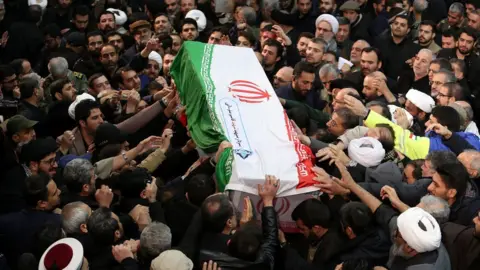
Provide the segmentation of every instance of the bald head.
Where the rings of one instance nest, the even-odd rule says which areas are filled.
[[[280,87],[283,86],[289,85],[292,81],[293,77],[293,68],[288,66],[280,68],[276,74],[275,73],[273,85],[275,89]]]
[[[353,88],[343,88],[336,94],[332,104],[333,104],[333,107],[334,111],[335,111],[341,108],[345,107],[345,103],[344,98],[346,95],[354,96],[358,98],[360,98],[360,96],[357,90]]]
[[[471,178],[476,178],[480,176],[480,152],[475,150],[467,150],[458,155],[458,159],[463,165],[467,170]]]
[[[455,101],[455,103],[461,106],[466,112],[467,117],[466,119],[467,125],[473,120],[474,114],[473,110],[471,106],[468,102],[464,101]]]

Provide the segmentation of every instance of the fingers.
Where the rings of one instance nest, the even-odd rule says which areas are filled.
[[[312,169],[315,173],[317,176],[321,176],[326,177],[324,176],[329,176],[327,172],[326,174],[326,171],[322,168],[316,166],[312,168]]]

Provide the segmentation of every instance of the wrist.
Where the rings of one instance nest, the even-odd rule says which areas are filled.
[[[273,199],[267,198],[269,199],[263,199],[263,203],[264,207],[273,207]]]

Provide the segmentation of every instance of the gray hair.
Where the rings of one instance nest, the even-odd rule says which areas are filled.
[[[462,17],[463,16],[465,12],[465,9],[462,3],[456,2],[455,2],[451,4],[449,8],[449,12],[456,13],[460,13]]]
[[[94,168],[90,161],[86,160],[87,159],[76,158],[67,163],[64,169],[63,173],[63,177],[66,184],[71,192],[80,192],[82,186],[86,184],[90,184],[91,178],[92,177],[91,172]]]
[[[327,43],[324,39],[320,38],[314,38],[310,41],[316,44],[322,45],[322,51],[325,52],[327,48],[328,44]]]
[[[89,206],[82,202],[78,201],[77,202],[73,202],[66,205],[64,207],[62,210],[62,225],[63,229],[67,235],[71,235],[77,233],[81,233],[80,228],[81,224],[87,224],[89,216]]]
[[[67,75],[68,71],[68,63],[66,59],[62,57],[56,57],[51,59],[48,65],[49,70],[52,75],[53,76],[59,78],[64,77]]]
[[[468,102],[464,101],[456,101],[455,103],[459,105],[465,110],[467,118],[467,122],[472,121],[474,117],[474,112],[471,106]]]
[[[472,149],[468,149],[463,152],[463,153],[467,153],[468,155],[472,157],[472,162],[470,163],[470,167],[477,172],[478,175],[480,175],[480,151],[477,151]]]
[[[432,51],[430,49],[424,48],[420,50],[419,51],[417,54],[422,53],[422,52],[428,54],[432,59],[433,60],[434,55]]]
[[[36,73],[34,72],[30,72],[32,73],[27,74],[22,77],[22,80],[27,79],[31,79],[36,81],[37,83],[37,87],[40,87],[41,79],[42,79],[41,76],[40,76]]]
[[[248,25],[253,26],[251,25],[255,25],[257,17],[256,15],[256,11],[251,7],[247,6],[243,6],[245,7],[242,7],[242,11],[247,24]]]
[[[332,64],[326,64],[322,66],[319,71],[319,75],[322,76],[332,75],[336,78],[340,78],[340,73],[336,67]]]
[[[172,236],[170,228],[166,225],[162,223],[158,222],[153,222],[147,226],[142,232],[140,238],[140,248],[142,253],[150,257],[154,258],[164,251],[170,248],[171,244]]]
[[[459,162],[456,156],[453,152],[449,151],[433,151],[427,155],[425,159],[430,161],[432,169],[434,170],[447,164],[455,164],[459,163]]]
[[[438,73],[436,74],[444,74],[446,78],[446,82],[444,83],[453,83],[457,81],[457,80],[454,73],[453,72],[446,69],[440,69]]]
[[[421,198],[420,203],[424,204],[423,205],[423,209],[434,217],[437,221],[440,224],[448,221],[449,219],[450,211],[450,207],[447,201],[441,198],[431,195],[426,195]]]

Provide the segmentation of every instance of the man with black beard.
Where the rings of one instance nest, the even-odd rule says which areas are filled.
[[[84,52],[81,58],[79,58],[73,67],[73,70],[81,73],[85,74],[87,78],[96,73],[101,72],[101,66],[99,62],[100,51],[103,45],[105,40],[101,31],[94,31],[87,34],[87,51]]]
[[[419,26],[418,33],[418,39],[415,43],[419,44],[422,48],[428,49],[433,52],[432,53],[436,55],[441,49],[441,47],[435,42],[436,30],[436,26],[434,22],[430,21],[422,21]]]
[[[97,26],[99,30],[100,30],[105,34],[115,30],[115,14],[109,11],[103,11],[98,18]]]
[[[437,58],[444,58],[449,60],[453,58],[464,60],[466,66],[467,74],[467,79],[470,89],[474,93],[478,93],[480,90],[480,76],[477,75],[480,74],[480,57],[473,53],[475,41],[477,40],[477,34],[474,29],[467,27],[461,31],[458,40],[456,48],[450,49],[442,49],[438,54]]]
[[[422,18],[422,14],[424,10],[428,7],[428,3],[427,0],[414,0],[412,5],[413,9],[412,14],[414,21],[413,26],[412,24],[411,35],[414,40],[418,37],[418,33],[419,27],[421,23],[424,19]]]
[[[334,13],[337,7],[336,2],[336,0],[320,0],[320,7],[319,7],[321,15],[322,14],[330,14],[334,15]]]

